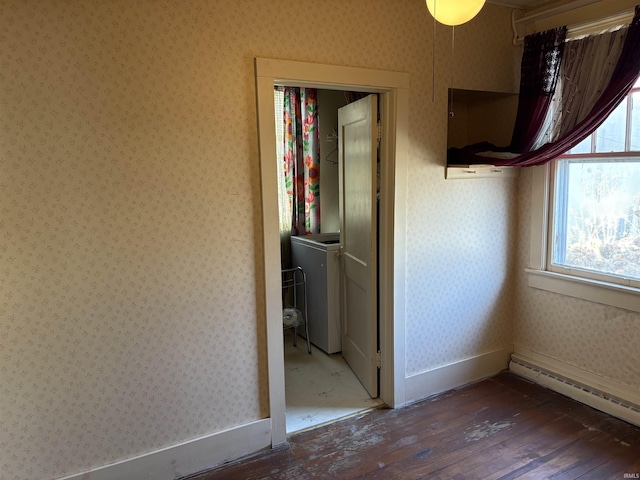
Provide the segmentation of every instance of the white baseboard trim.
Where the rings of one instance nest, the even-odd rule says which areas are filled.
[[[147,478],[157,480],[171,480],[214,467],[270,447],[271,443],[271,420],[267,418],[183,443],[119,462],[62,478],[59,480],[130,480]]]
[[[628,422],[640,426],[640,388],[630,386],[568,364],[553,358],[538,353],[521,346],[516,346],[510,365],[510,371],[573,399]]]
[[[507,370],[513,349],[512,345],[499,349],[418,374],[405,378],[406,404],[412,403],[442,392],[494,375],[503,370]]]

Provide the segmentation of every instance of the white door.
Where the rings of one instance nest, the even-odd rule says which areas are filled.
[[[343,249],[342,304],[342,355],[372,397],[378,397],[377,338],[377,247],[376,243],[377,145],[377,95],[370,95],[339,109],[338,114],[339,138],[341,240]]]

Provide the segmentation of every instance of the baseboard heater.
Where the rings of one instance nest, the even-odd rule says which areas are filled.
[[[594,387],[559,374],[526,361],[514,354],[511,359],[509,367],[510,371],[557,392],[635,425],[640,426],[640,404],[625,399]]]

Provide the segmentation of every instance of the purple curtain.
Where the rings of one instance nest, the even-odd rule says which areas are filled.
[[[516,129],[523,128],[520,122],[524,123],[524,134],[514,132],[512,143],[509,147],[497,147],[486,142],[475,144],[459,149],[450,149],[448,153],[448,165],[479,164],[488,164],[500,166],[513,166],[524,167],[544,164],[561,155],[578,144],[596,130],[628,94],[640,74],[640,6],[636,6],[634,18],[628,28],[623,46],[611,79],[589,113],[580,121],[560,138],[531,151],[513,149],[527,146],[528,141],[534,142],[546,115],[539,115],[543,108],[528,107],[526,100],[522,100],[523,106],[519,105]],[[519,154],[504,158],[476,155],[486,151],[499,152],[510,152]],[[530,112],[531,119],[527,120],[526,111]],[[529,127],[525,126],[529,120],[533,124]],[[530,139],[529,134],[535,130]],[[551,56],[548,60],[555,61]],[[541,124],[534,124],[539,120]]]
[[[640,5],[635,8],[635,16],[629,27],[623,48],[610,82],[589,114],[572,129],[557,141],[544,145],[538,149],[524,154],[514,159],[495,163],[506,166],[527,166],[542,165],[563,154],[578,144],[596,130],[628,94],[640,74]]]
[[[566,26],[530,35],[525,38],[521,69],[521,76],[519,100],[515,125],[509,151],[516,153],[528,152],[532,147],[543,124],[557,83],[559,67],[564,49],[567,30]]]

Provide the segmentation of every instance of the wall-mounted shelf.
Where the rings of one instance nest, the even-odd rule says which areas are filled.
[[[445,179],[461,179],[484,178],[508,178],[517,177],[519,173],[519,169],[515,167],[508,167],[485,165],[468,165],[464,166],[457,166],[447,167],[445,173]]]
[[[506,145],[510,143],[518,102],[518,94],[511,92],[496,92],[455,89],[449,91],[452,102],[450,108],[453,113],[448,119],[447,148],[455,147],[459,148],[479,142],[488,142],[495,145]],[[501,167],[489,165],[455,165],[445,167],[445,179],[497,178],[516,177],[519,169],[512,167]]]

